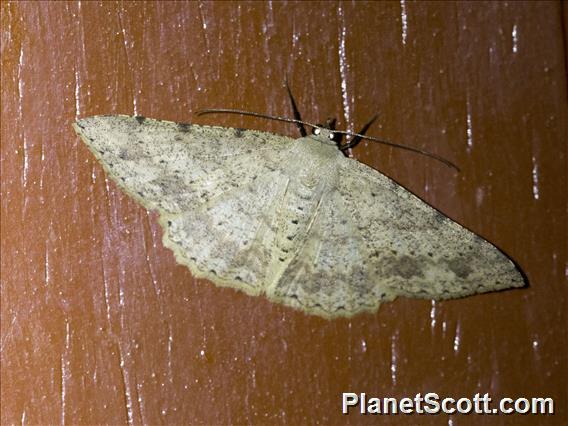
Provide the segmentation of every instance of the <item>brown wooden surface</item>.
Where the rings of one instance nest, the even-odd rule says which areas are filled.
[[[1,424],[361,424],[567,424],[566,249],[566,64],[561,3],[226,3],[2,2],[1,253]],[[366,142],[354,151],[354,157],[386,173],[454,219],[496,244],[517,261],[529,279],[530,288],[440,303],[401,299],[382,306],[378,314],[328,321],[196,279],[162,245],[157,216],[142,209],[112,185],[70,126],[77,117],[113,113],[138,114],[171,120],[254,128],[296,136],[294,126],[235,116],[193,117],[192,112],[204,107],[233,107],[291,116],[283,81],[287,73],[305,119],[317,122],[336,115],[343,128],[355,130],[377,111],[381,115],[369,134],[429,150],[460,164],[459,174],[427,158]],[[555,398],[555,416],[342,416],[340,396],[343,391],[401,397],[427,391],[457,397],[489,392],[493,398],[546,396]]]

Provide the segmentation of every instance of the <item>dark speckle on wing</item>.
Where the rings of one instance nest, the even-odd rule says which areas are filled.
[[[455,257],[457,258],[450,259],[447,263],[450,270],[455,273],[457,277],[465,279],[473,272],[468,262],[465,258],[461,257]]]
[[[190,123],[177,123],[178,129],[180,131],[186,133],[190,131],[191,125]]]
[[[398,276],[407,279],[414,277],[414,276],[423,278],[423,274],[422,265],[419,259],[405,255],[401,256],[395,256],[397,255],[385,258],[384,263],[385,272],[387,276]]]

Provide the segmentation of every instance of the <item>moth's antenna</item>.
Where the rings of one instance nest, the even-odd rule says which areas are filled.
[[[236,114],[248,116],[252,116],[274,120],[279,121],[293,123],[297,125],[306,125],[313,128],[318,128],[318,125],[301,120],[263,114],[254,112],[240,110],[217,108],[211,109],[205,109],[197,111],[195,114],[199,116],[212,113],[221,113]]]
[[[425,151],[409,146],[395,143],[385,140],[369,136],[363,134],[353,133],[342,131],[336,130],[335,133],[338,133],[353,137],[353,140],[346,144],[341,146],[341,150],[347,149],[352,147],[356,145],[361,139],[365,139],[383,144],[389,146],[398,148],[421,154],[441,162],[447,166],[452,168],[459,172],[460,172],[459,167],[450,161],[443,158],[435,154]]]
[[[333,130],[333,133],[343,134],[344,135],[353,137],[352,141],[340,147],[341,150],[349,148],[357,144],[361,139],[365,139],[383,144],[385,145],[402,149],[417,153],[439,161],[447,166],[452,168],[459,172],[460,170],[458,166],[451,162],[437,155],[410,146],[398,144],[381,139],[364,135],[359,133],[353,133],[345,131]],[[314,128],[321,128],[322,126],[311,123],[301,120],[269,115],[260,113],[241,110],[218,108],[213,108],[211,109],[205,109],[195,112],[199,116],[214,113],[223,113],[244,115],[291,123],[298,125],[302,124]],[[370,126],[373,120],[367,124]]]
[[[378,114],[377,114],[362,127],[358,134],[363,136],[363,137],[357,136],[353,137],[347,144],[340,146],[339,147],[340,150],[344,151],[350,148],[354,147],[362,140],[366,132],[370,127],[376,120],[378,118]]]

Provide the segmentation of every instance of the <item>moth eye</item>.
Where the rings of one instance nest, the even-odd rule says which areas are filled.
[[[329,133],[329,135],[328,135],[330,140],[334,140],[335,138],[335,134],[333,133]]]
[[[319,135],[321,133],[321,129],[319,128],[314,128],[313,133],[315,135]]]

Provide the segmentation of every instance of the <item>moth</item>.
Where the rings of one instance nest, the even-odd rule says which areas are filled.
[[[187,266],[194,276],[206,278],[217,285],[230,287],[323,317],[351,316],[363,311],[376,311],[380,304],[400,296],[433,299],[446,299],[523,286],[523,277],[512,261],[497,248],[444,215],[383,174],[343,154],[346,148],[353,146],[363,137],[372,120],[346,144],[341,143],[332,120],[325,125],[313,125],[302,121],[294,100],[288,87],[295,119],[275,118],[297,124],[302,137],[295,139],[260,131],[207,126],[120,115],[95,116],[78,120],[73,127],[109,176],[121,189],[147,209],[157,210],[163,231],[163,244],[172,250],[178,263]],[[207,110],[203,112],[236,112],[232,110]],[[313,129],[310,134],[304,125]]]

